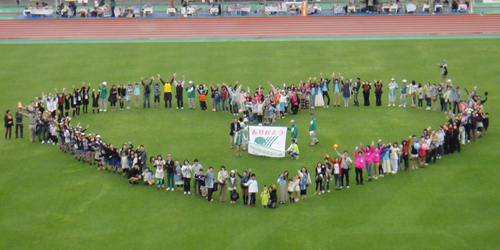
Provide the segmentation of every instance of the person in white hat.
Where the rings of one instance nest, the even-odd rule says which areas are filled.
[[[410,87],[407,84],[407,80],[403,78],[400,90],[400,102],[399,107],[406,107],[407,101],[407,89]]]
[[[398,84],[396,83],[394,78],[391,78],[391,82],[388,84],[389,94],[389,102],[388,106],[395,106],[396,96],[397,91],[398,87]]]
[[[438,62],[438,65],[442,70],[441,83],[445,83],[448,73],[448,68],[447,64],[446,59],[443,59],[442,63],[444,64],[440,65]]]

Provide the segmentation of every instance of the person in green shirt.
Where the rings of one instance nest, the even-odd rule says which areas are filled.
[[[408,86],[406,82],[406,79],[403,79],[402,82],[400,90],[400,102],[399,107],[406,107],[407,99],[407,90]]]
[[[298,141],[298,129],[297,125],[296,125],[294,120],[293,119],[290,121],[291,125],[291,126],[287,128],[290,132],[291,130],[291,139],[294,139],[295,143],[299,142]]]
[[[310,146],[312,147],[319,143],[319,141],[316,137],[316,135],[317,123],[313,113],[310,114],[311,119],[309,129],[309,131],[311,139],[311,144]]]
[[[243,128],[239,127],[235,135],[235,139],[234,143],[236,147],[236,157],[241,157],[241,146],[243,142],[243,134],[242,129]]]
[[[189,85],[185,88],[188,94],[188,99],[189,109],[195,109],[195,84],[194,86],[193,81],[189,81]]]
[[[107,82],[103,82],[103,83],[99,85],[99,93],[100,91],[99,100],[99,107],[100,107],[99,111],[103,111],[105,112],[107,108],[107,100],[106,102],[107,94]]]
[[[115,17],[115,7],[116,5],[115,0],[111,0],[110,2],[111,12],[111,17]]]

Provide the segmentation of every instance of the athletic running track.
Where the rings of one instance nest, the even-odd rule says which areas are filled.
[[[452,14],[448,15],[408,15],[317,17],[239,17],[207,18],[149,18],[127,19],[70,19],[4,20],[0,21],[0,39],[143,39],[210,38],[247,38],[300,37],[330,37],[353,36],[391,36],[493,34],[500,34],[500,15],[496,14],[482,16],[475,14]]]

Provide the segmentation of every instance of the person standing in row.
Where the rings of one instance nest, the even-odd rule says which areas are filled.
[[[151,84],[148,78],[144,79],[145,78],[141,77],[141,83],[144,89],[143,98],[143,108],[146,108],[146,101],[147,103],[148,108],[150,108],[150,104]],[[154,77],[151,77],[151,81],[154,81]]]
[[[350,188],[349,183],[349,174],[351,169],[352,159],[348,156],[348,152],[346,149],[341,155],[335,148],[335,150],[337,154],[341,159],[341,180],[342,184],[348,188]],[[340,189],[342,189],[342,186],[340,186]]]
[[[257,182],[255,174],[252,174],[250,180],[244,184],[244,185],[248,187],[250,195],[249,206],[250,207],[255,207],[256,201],[256,195],[258,192],[258,182]]]
[[[371,85],[372,84],[367,81],[363,84],[362,88],[363,88],[364,105],[365,106],[370,106],[370,101],[369,101]]]
[[[285,204],[285,202],[287,195],[287,184],[289,176],[289,172],[288,171],[284,171],[279,177],[277,181],[277,183],[279,183],[280,190],[279,193],[279,203],[281,204]]]
[[[208,202],[212,202],[213,201],[212,196],[215,179],[215,177],[213,172],[213,168],[214,167],[210,166],[207,171],[207,172],[204,176],[205,186],[207,189],[207,200]]]
[[[376,102],[376,106],[380,106],[382,105],[381,101],[383,90],[383,85],[381,81],[382,80],[376,80],[375,89]]]
[[[107,86],[107,82],[103,82],[103,83],[99,85],[100,98],[99,99],[99,111],[101,111],[106,112],[107,108],[107,99],[106,101],[107,95],[107,91],[108,93]]]
[[[193,81],[189,81],[188,85],[185,89],[187,93],[188,101],[189,110],[190,109],[195,110],[195,88],[196,90],[194,83],[193,85]]]
[[[359,76],[356,80],[356,82],[352,84],[352,90],[354,97],[354,106],[359,106],[359,102],[358,97],[360,87],[361,89],[361,84]]]
[[[23,115],[21,111],[21,107],[18,107],[15,116],[16,119],[15,122],[16,129],[15,130],[16,139],[18,138],[18,134],[20,131],[20,136],[22,140],[23,136],[24,128],[23,119]]]
[[[11,140],[12,130],[13,122],[13,118],[11,114],[10,110],[6,110],[6,115],[4,117],[4,127],[6,128],[5,139],[6,141],[7,139],[7,135],[9,138],[9,140]]]
[[[240,186],[242,190],[243,201],[243,205],[247,205],[249,200],[249,191],[248,186],[243,185],[248,182],[250,179],[250,175],[252,171],[252,169],[249,169],[247,174],[247,171],[243,171],[242,175],[239,174],[237,169],[235,170],[236,174],[240,177],[241,182]]]
[[[400,102],[399,107],[406,107],[407,101],[407,91],[408,85],[405,83],[407,83],[406,79],[403,79],[402,82],[400,90]]]
[[[218,174],[218,179],[217,177],[219,188],[220,194],[219,196],[220,202],[225,202],[226,200],[227,185],[227,181],[229,177],[228,173],[226,170],[225,166],[221,166],[220,171]]]
[[[174,191],[174,170],[175,172],[174,163],[170,154],[168,154],[167,157],[165,164],[166,168],[167,182],[167,187],[166,191],[170,190],[173,191]]]
[[[164,94],[165,108],[171,108],[172,106],[172,85],[169,79],[166,79],[166,83],[161,77],[159,73],[158,76],[158,77],[164,86]]]
[[[331,80],[322,77],[322,71],[320,74],[321,78],[320,79],[321,81],[320,86],[322,91],[322,95],[325,103],[326,103],[326,108],[328,108],[330,104],[330,97],[328,91],[329,93],[329,84]],[[328,98],[328,101],[326,101],[326,98]],[[284,110],[279,109],[282,111]],[[281,104],[281,99],[280,102]]]
[[[199,180],[198,176],[200,175],[200,170],[202,169],[202,165],[200,163],[199,165],[198,159],[194,159],[194,162],[192,166],[191,167],[194,178],[193,179],[193,186],[194,192],[193,190],[193,195],[197,195],[197,191],[200,196],[202,195],[201,192],[200,188],[198,185]]]
[[[135,108],[137,109],[139,106],[139,98],[141,93],[139,84],[136,82],[134,85],[134,100]]]
[[[191,174],[192,170],[191,165],[190,165],[188,160],[186,158],[182,167],[183,168],[181,168],[183,180],[184,180],[184,194],[191,194],[190,189]]]
[[[360,150],[358,153],[358,147],[356,147],[355,150],[355,163],[356,181],[356,185],[360,185],[359,184],[363,185],[363,169],[365,169],[365,158]]]
[[[319,141],[316,136],[317,124],[316,120],[313,113],[310,114],[311,119],[309,129],[309,131],[311,139],[311,144],[310,146],[312,147],[319,143]]]
[[[176,91],[176,95],[175,97],[177,101],[177,105],[176,109],[183,109],[183,87],[185,83],[185,77],[183,74],[183,78],[182,82],[177,80],[176,79],[176,74],[175,72],[171,81],[172,84],[175,84]]]
[[[345,82],[342,82],[342,92],[344,103],[344,107],[348,107],[349,106],[349,102],[351,95],[351,83],[347,78]]]
[[[394,78],[391,78],[391,82],[388,84],[389,94],[389,102],[388,106],[395,106],[396,99],[396,95],[398,87],[398,84],[396,83]]]

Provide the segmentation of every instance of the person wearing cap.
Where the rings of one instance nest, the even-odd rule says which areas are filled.
[[[298,141],[298,128],[296,124],[295,123],[294,119],[293,118],[290,122],[291,126],[286,129],[290,131],[291,131],[291,140],[292,138],[295,142],[296,144]]]
[[[389,102],[388,106],[395,106],[396,99],[396,95],[398,87],[398,84],[396,83],[394,78],[391,78],[391,82],[388,84],[389,94]]]
[[[316,136],[317,124],[316,120],[313,113],[310,114],[311,119],[309,129],[309,131],[311,139],[311,144],[310,146],[312,147],[319,143],[319,141]]]
[[[400,90],[400,102],[399,107],[406,107],[407,101],[407,90],[409,86],[407,84],[407,80],[403,78]]]
[[[151,86],[150,88],[151,83],[148,78],[144,79],[145,78],[141,77],[141,83],[143,87],[144,91],[143,96],[143,108],[146,108],[146,101],[147,103],[148,108],[150,108],[150,102]],[[154,81],[154,77],[152,75],[151,80],[152,81]]]
[[[442,69],[441,75],[442,73],[441,79],[441,83],[445,83],[448,73],[448,67],[446,61],[446,59],[443,59],[442,63],[444,64],[440,65],[438,62],[438,66]]]
[[[188,103],[189,109],[195,109],[195,84],[194,86],[193,81],[189,81],[188,86],[184,89],[187,91],[188,99]]]
[[[103,83],[99,85],[99,94],[100,92],[99,101],[99,111],[103,111],[106,112],[107,106],[107,99],[106,101],[108,89],[107,88],[107,82],[103,82]]]

